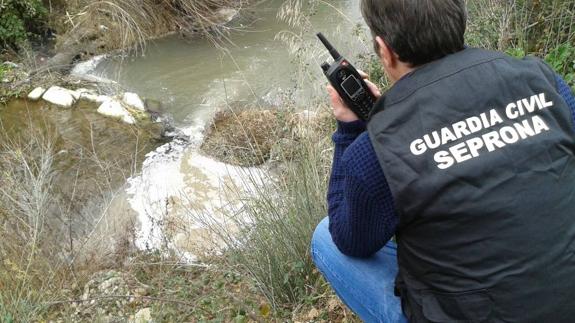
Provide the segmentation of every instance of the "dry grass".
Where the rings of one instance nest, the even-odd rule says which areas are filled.
[[[293,114],[277,110],[244,110],[237,112],[225,110],[215,116],[208,130],[201,149],[209,155],[223,162],[243,166],[254,166],[262,164],[269,159],[274,146],[283,140],[292,140],[293,136],[290,130],[295,120]]]
[[[33,317],[39,309],[32,305],[39,299],[50,296],[46,292],[52,282],[58,284],[58,268],[62,265],[54,255],[58,254],[58,248],[53,247],[53,241],[47,238],[46,218],[52,205],[50,187],[54,177],[52,166],[55,156],[53,141],[47,135],[35,133],[30,140],[16,139],[4,140],[0,155],[0,209],[0,230],[2,238],[0,245],[0,301],[0,320],[8,318],[8,312],[13,316],[22,318]],[[47,258],[55,261],[46,262]]]
[[[240,236],[213,222],[209,214],[201,218],[227,246],[227,254],[212,272],[194,269],[157,254],[134,257],[126,269],[143,281],[149,281],[153,288],[151,296],[158,302],[152,303],[157,318],[172,321],[183,317],[190,320],[271,320],[273,316],[281,320],[354,320],[338,303],[332,302],[333,296],[312,263],[309,254],[309,241],[315,225],[326,215],[325,197],[332,153],[329,135],[333,129],[332,117],[315,119],[302,128],[294,125],[285,114],[259,111],[244,111],[235,113],[227,112],[218,116],[203,147],[221,160],[242,165],[259,164],[274,156],[274,148],[283,137],[291,140],[298,154],[295,158],[282,147],[277,159],[287,165],[280,178],[273,178],[268,186],[260,187],[258,175],[246,173],[244,180],[258,191],[248,196],[238,196],[246,202],[229,212],[229,220],[235,228],[242,228]],[[60,287],[71,281],[81,282],[99,266],[70,268],[70,259],[54,237],[50,238],[46,212],[55,207],[69,209],[68,204],[58,206],[51,191],[54,181],[52,166],[59,151],[44,133],[34,139],[19,140],[0,148],[0,233],[3,237],[0,246],[0,321],[16,317],[23,321],[38,319],[47,309],[42,305],[53,300],[67,300],[68,296],[59,292]],[[77,1],[77,5],[83,9],[70,17],[69,23],[80,29],[84,23],[98,29],[102,25],[109,29],[105,33],[118,48],[142,44],[145,39],[170,31],[193,28],[195,21],[207,29],[214,21],[212,14],[216,8],[223,6],[242,6],[242,1],[223,0],[142,2],[112,0],[88,2]],[[541,1],[550,4],[551,11],[526,8],[521,1],[476,0],[469,2],[472,10],[470,33],[472,44],[498,49],[509,49],[523,44],[532,50],[545,51],[557,42],[573,41],[572,1]],[[280,15],[290,23],[308,23],[299,0],[287,1]],[[303,62],[312,51],[306,51],[301,34],[285,40],[292,43],[296,57]],[[104,177],[115,166],[102,162],[97,165]],[[539,43],[531,47],[530,40],[548,29],[552,36],[539,38]],[[323,308],[338,307],[335,313],[313,313],[307,309]],[[266,315],[269,304],[276,310],[272,317]],[[249,289],[249,297],[242,299],[243,291]],[[309,82],[308,76],[302,76],[301,83]],[[100,210],[105,216],[108,204]],[[99,159],[96,153],[89,158]]]
[[[246,0],[175,0],[165,1],[143,0],[139,1],[123,0],[109,0],[87,1],[79,0],[73,4],[76,14],[68,15],[66,23],[71,33],[78,32],[82,33],[86,30],[97,31],[108,49],[129,49],[142,50],[147,40],[174,32],[183,33],[202,33],[206,35],[216,26],[223,22],[219,10],[223,8],[241,9],[245,4]],[[215,31],[222,32],[221,28]]]

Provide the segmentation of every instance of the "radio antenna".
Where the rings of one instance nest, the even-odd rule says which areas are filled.
[[[341,56],[339,53],[331,44],[325,37],[321,32],[316,34],[318,35],[317,36],[323,44],[328,50],[331,55],[334,59],[334,60],[338,60],[342,57]]]

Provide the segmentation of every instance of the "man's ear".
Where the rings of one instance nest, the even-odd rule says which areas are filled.
[[[377,43],[379,52],[378,54],[381,60],[381,62],[386,69],[393,69],[397,64],[398,58],[394,51],[390,48],[380,36],[376,36],[375,40]]]

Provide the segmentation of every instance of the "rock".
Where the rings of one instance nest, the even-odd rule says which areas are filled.
[[[309,321],[313,321],[314,320],[318,317],[320,316],[320,312],[314,307],[312,307],[310,311],[307,314],[307,318]]]
[[[80,99],[92,102],[101,103],[105,102],[105,100],[101,102],[98,102],[99,96],[94,94],[86,93],[81,93],[80,95]]]
[[[152,322],[151,312],[151,308],[144,308],[140,310],[134,315],[133,320],[130,320],[131,323],[147,323]]]
[[[149,293],[149,292],[148,288],[144,287],[138,287],[140,288],[136,288],[134,292],[134,296],[139,297],[143,296],[147,296]]]
[[[138,94],[129,92],[125,92],[122,98],[122,101],[129,106],[141,111],[146,111],[145,105],[143,101],[139,96]]]
[[[100,95],[85,93],[83,93],[80,98],[88,101],[102,104],[103,103],[112,100],[112,98],[108,96],[104,95]]]
[[[60,87],[56,86],[52,86],[43,94],[42,98],[46,101],[60,107],[68,108],[72,107],[76,100],[74,94],[73,96],[73,91]]]
[[[76,90],[75,91],[76,95],[79,99],[97,103],[103,103],[112,99],[111,97],[104,95],[100,95],[94,90],[81,88]]]
[[[114,99],[110,99],[102,103],[98,109],[97,112],[103,115],[120,119],[124,122],[128,124],[135,124],[136,122],[135,118],[131,115],[129,111],[124,107],[120,101]]]
[[[161,101],[150,99],[146,99],[145,101],[145,105],[147,108],[147,112],[163,113],[165,112],[165,108],[162,103]]]
[[[83,88],[80,88],[75,90],[73,95],[78,99],[81,99],[83,95],[96,95],[96,92],[93,90],[91,90]]]
[[[38,87],[36,88],[28,94],[28,99],[33,100],[39,100],[46,91],[47,90],[41,87]]]
[[[127,318],[125,314],[128,304],[128,299],[120,296],[131,295],[131,289],[128,283],[131,277],[127,274],[111,270],[99,272],[93,275],[89,281],[84,287],[84,291],[81,297],[82,301],[77,303],[75,307],[75,313],[70,321],[77,322],[92,322],[96,321],[101,322],[126,322]]]
[[[341,308],[341,304],[339,300],[335,298],[333,298],[329,300],[327,304],[328,311],[332,312],[336,311],[340,306]]]
[[[202,151],[222,162],[242,166],[257,166],[262,164],[269,159],[271,148],[279,141],[287,135],[287,128],[283,126],[282,121],[278,112],[273,110],[253,110],[243,110],[238,113],[234,113],[230,111],[224,111],[217,114],[209,127],[205,138],[201,146]]]
[[[101,103],[102,103],[112,100],[112,98],[108,96],[104,95],[98,95],[95,100],[94,102]]]

